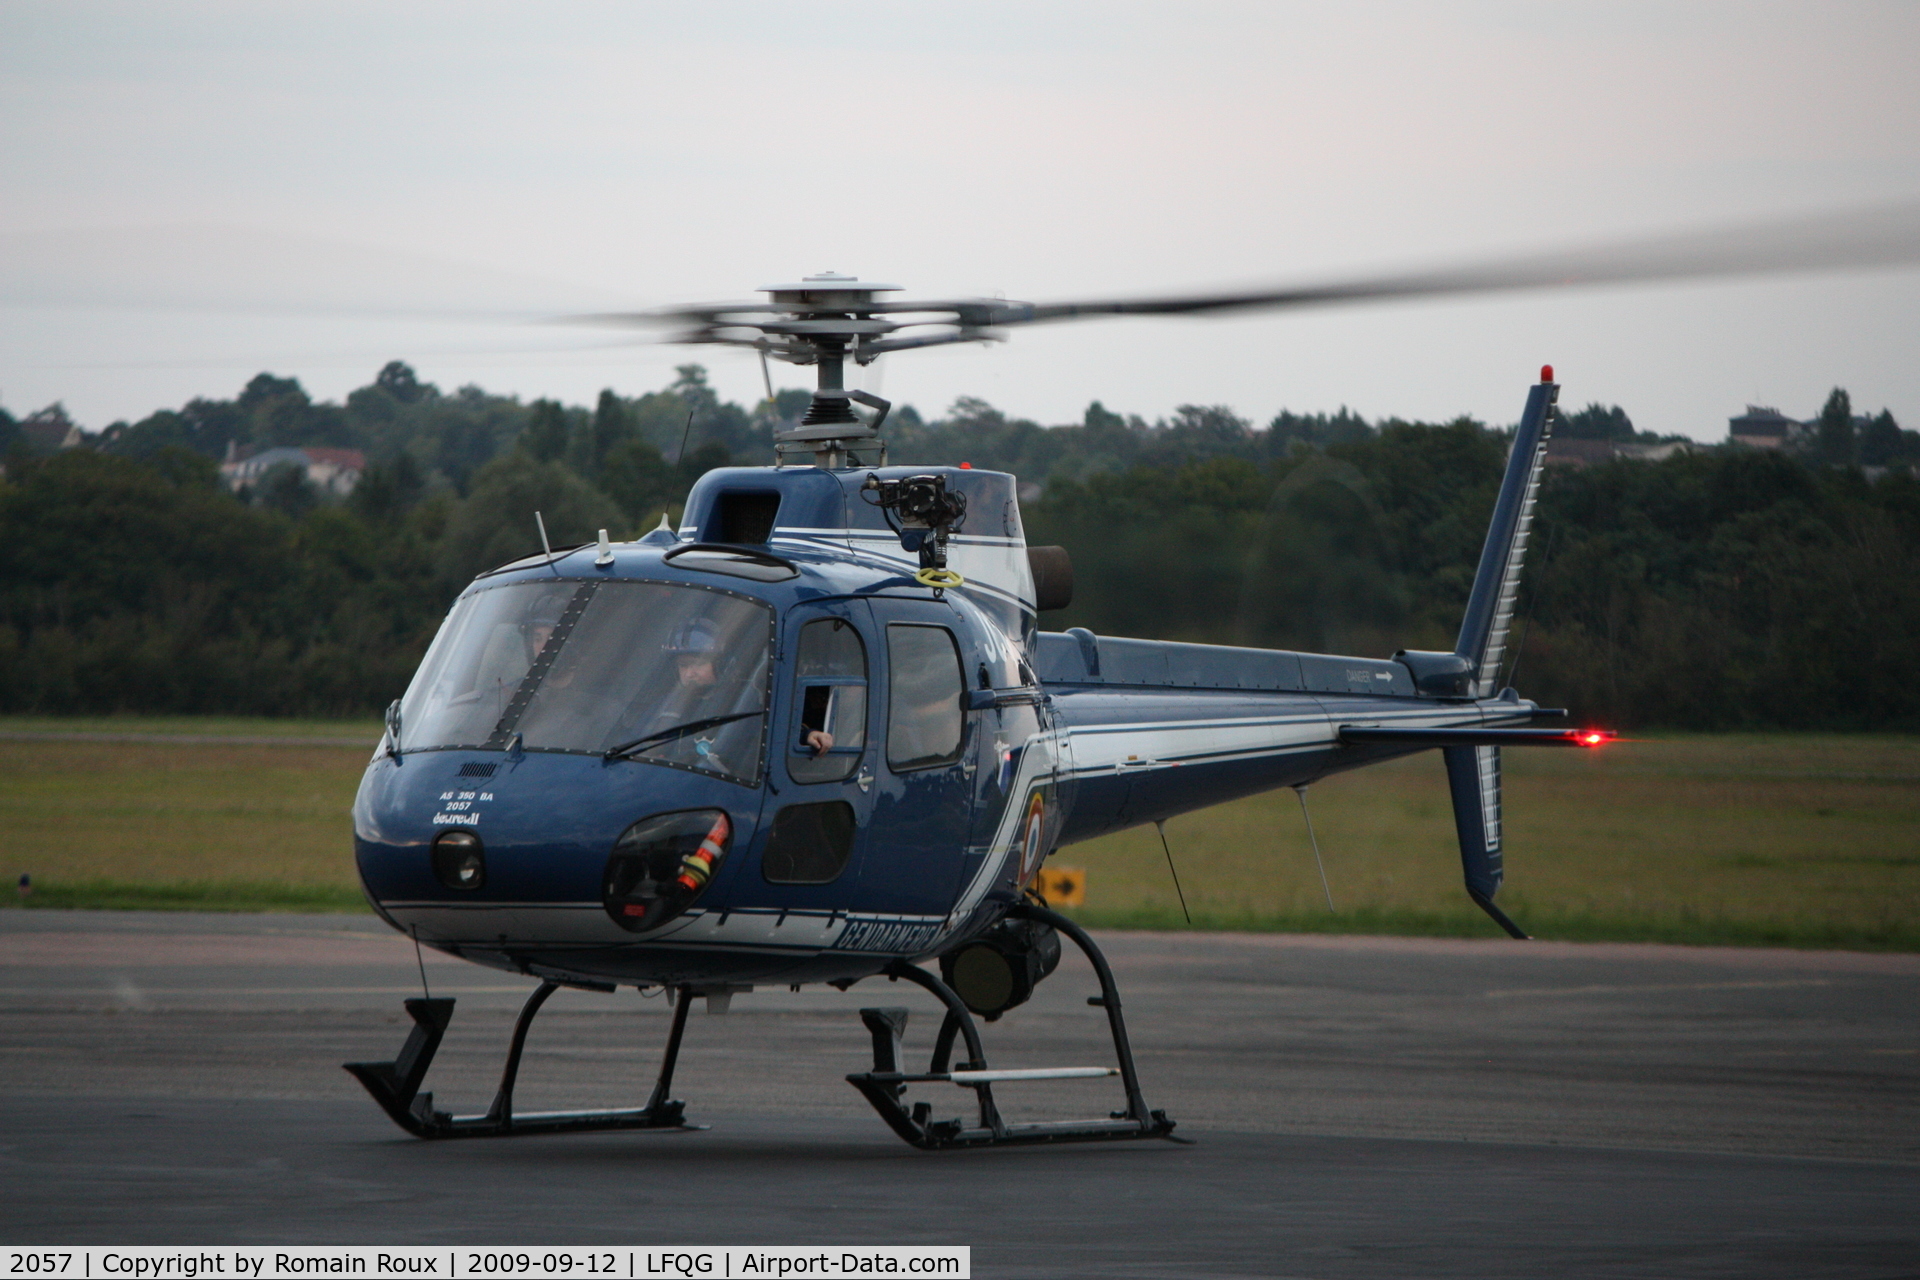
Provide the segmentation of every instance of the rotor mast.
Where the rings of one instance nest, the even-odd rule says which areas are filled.
[[[784,464],[789,454],[812,452],[815,465],[829,470],[857,464],[855,449],[878,451],[878,463],[885,464],[885,447],[878,432],[890,403],[866,392],[845,388],[845,364],[849,357],[864,365],[879,354],[862,351],[862,345],[896,329],[894,322],[874,318],[876,294],[899,291],[896,285],[858,282],[857,278],[825,271],[796,283],[765,286],[761,291],[770,294],[771,309],[785,314],[783,318],[758,323],[762,353],[796,364],[813,364],[816,368],[816,389],[800,425],[775,433],[776,460]],[[872,418],[863,418],[852,409],[856,401],[876,411]]]

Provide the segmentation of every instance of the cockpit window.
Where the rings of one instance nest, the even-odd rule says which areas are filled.
[[[601,753],[657,734],[663,736],[630,751],[633,759],[678,765],[751,783],[759,779],[770,653],[771,609],[734,593],[661,583],[554,580],[515,583],[476,592],[455,606],[402,703],[402,751],[455,747],[507,748],[518,735],[523,750]],[[679,726],[726,720],[689,734],[673,734]]]
[[[582,583],[558,580],[480,591],[458,602],[441,629],[401,705],[401,750],[440,747],[478,747],[489,741]]]

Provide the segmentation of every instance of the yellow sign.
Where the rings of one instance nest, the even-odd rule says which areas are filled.
[[[1049,907],[1081,907],[1085,900],[1086,873],[1084,868],[1061,866],[1045,866],[1037,874],[1036,885]]]

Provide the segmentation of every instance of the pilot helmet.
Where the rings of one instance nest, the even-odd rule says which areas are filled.
[[[713,656],[719,648],[717,633],[714,625],[708,618],[700,617],[683,622],[674,629],[664,646],[667,652],[675,656]]]

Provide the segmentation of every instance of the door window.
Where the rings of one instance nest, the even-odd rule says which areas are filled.
[[[802,629],[796,655],[796,723],[788,750],[788,773],[798,783],[833,782],[849,776],[864,753],[867,712],[867,656],[857,629],[843,618],[811,620]]]
[[[964,686],[960,657],[953,636],[946,628],[932,625],[892,624],[887,627],[890,686],[887,746],[888,765],[897,773],[950,763],[959,757],[964,727],[961,703]]]

